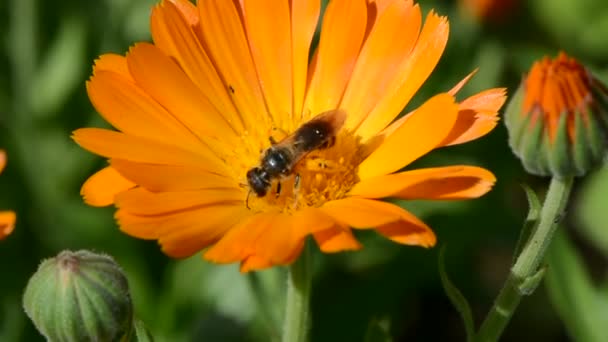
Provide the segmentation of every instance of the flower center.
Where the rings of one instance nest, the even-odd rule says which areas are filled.
[[[356,170],[362,159],[360,139],[349,132],[341,131],[336,138],[333,146],[323,149],[316,149],[307,154],[293,167],[292,172],[287,175],[272,179],[267,193],[260,197],[251,189],[245,204],[254,212],[265,212],[272,211],[289,213],[307,207],[318,207],[328,201],[342,198],[358,180]],[[259,166],[259,162],[254,166]]]

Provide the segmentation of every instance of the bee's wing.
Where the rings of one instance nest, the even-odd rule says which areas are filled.
[[[299,134],[301,128],[300,128],[274,145],[273,146],[274,149],[283,149],[289,152],[292,158],[292,162],[296,163],[307,153],[311,151],[305,148],[306,142],[301,140],[306,138]],[[320,113],[303,125],[308,125],[315,122],[321,122],[325,125],[329,126],[331,131],[334,135],[340,130],[344,123],[346,118],[346,112],[340,109],[336,109]]]
[[[331,130],[335,135],[342,127],[345,121],[346,117],[346,112],[341,109],[336,109],[323,112],[317,115],[304,124],[306,125],[310,124],[314,122],[323,122],[324,124],[328,124]],[[300,145],[300,141],[297,141],[297,137],[298,129],[274,145],[276,147],[291,147]]]
[[[309,123],[315,121],[320,121],[329,124],[334,134],[338,132],[342,127],[346,119],[346,112],[341,109],[336,109],[332,110],[326,111],[317,115],[310,120]]]

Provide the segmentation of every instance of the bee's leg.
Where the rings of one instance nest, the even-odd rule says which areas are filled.
[[[333,136],[331,137],[318,148],[322,149],[326,149],[331,147],[335,144],[336,138],[337,137]]]
[[[279,182],[281,181],[277,182],[277,186],[275,196],[277,199],[280,195],[281,191],[281,182]]]
[[[281,128],[274,126],[268,131],[269,140],[271,145],[271,146],[276,145],[278,141],[280,141],[286,137],[288,136],[288,132]]]
[[[295,174],[294,185],[294,190],[299,190],[301,177],[299,173],[297,173]]]
[[[301,178],[301,177],[299,173],[296,173],[294,178],[293,193],[293,200],[292,209],[297,209],[298,199],[299,191],[301,183],[300,184]]]
[[[251,208],[249,206],[249,200],[251,192],[252,192],[251,189],[250,189],[247,194],[246,201],[246,207],[249,211]]]

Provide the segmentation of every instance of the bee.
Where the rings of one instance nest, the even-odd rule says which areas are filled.
[[[259,197],[265,196],[270,188],[273,180],[280,180],[292,174],[294,169],[298,162],[304,158],[308,153],[318,149],[322,149],[330,147],[334,144],[336,135],[343,125],[347,114],[343,111],[338,109],[324,112],[316,116],[301,126],[290,135],[276,143],[271,137],[271,146],[262,153],[259,166],[251,168],[247,173],[247,179],[250,189]],[[277,196],[280,192],[280,183],[277,183]],[[296,185],[299,180],[298,174],[296,176]]]

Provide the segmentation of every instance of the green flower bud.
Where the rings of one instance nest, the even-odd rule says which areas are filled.
[[[130,332],[132,317],[132,306],[126,277],[120,268],[111,257],[86,251],[63,251],[56,257],[43,261],[36,272],[29,281],[24,294],[24,305],[25,311],[41,334],[51,341],[117,341]]]
[[[559,177],[582,176],[591,169],[604,161],[608,140],[608,89],[583,66],[561,52],[553,61],[546,57],[535,63],[512,98],[506,110],[505,120],[509,133],[509,142],[513,151],[521,160],[525,169],[532,174],[543,176],[554,176]]]

